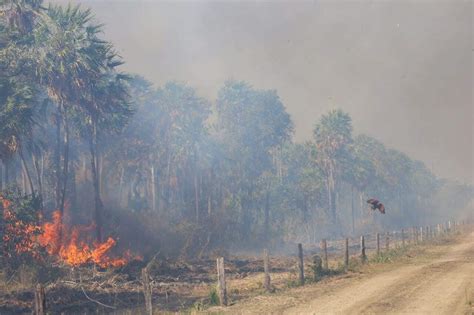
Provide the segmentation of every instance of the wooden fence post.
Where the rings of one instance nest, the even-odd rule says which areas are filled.
[[[376,233],[376,255],[379,256],[380,254],[380,234],[378,233]]]
[[[414,227],[411,228],[412,239],[412,243],[415,244],[416,244],[417,241],[416,236],[416,231]]]
[[[405,232],[403,228],[401,231],[402,245],[402,247],[405,247]]]
[[[345,251],[344,262],[344,266],[345,272],[347,272],[349,267],[349,238],[345,238]]]
[[[365,250],[366,250],[365,245],[365,239],[363,235],[360,238],[360,254],[361,262],[364,263],[366,262],[367,258]]]
[[[420,242],[422,243],[424,239],[423,236],[423,227],[421,227],[419,228],[420,238]]]
[[[328,261],[327,244],[327,240],[323,238],[320,244],[321,250],[323,254],[323,268],[327,270],[328,268]]]
[[[267,292],[270,292],[271,290],[271,282],[269,270],[270,268],[268,249],[264,249],[264,253],[263,257],[264,263],[264,274],[265,272],[264,279],[264,287]]]
[[[218,281],[217,286],[220,303],[221,306],[227,306],[227,296],[226,283],[225,274],[224,263],[224,259],[223,257],[219,257],[218,259],[217,257],[217,271]]]
[[[385,239],[385,251],[388,251],[390,247],[389,243],[390,239],[390,232],[386,232]]]
[[[304,275],[304,268],[303,255],[303,251],[302,244],[300,243],[298,243],[298,263],[299,275],[299,279],[300,285],[304,285],[305,280]]]
[[[37,315],[44,315],[46,310],[46,304],[44,287],[40,284],[37,284],[34,294],[34,314]]]
[[[442,232],[441,231],[441,226],[438,222],[437,227],[437,236],[439,237],[440,236]]]
[[[147,267],[143,268],[141,274],[143,289],[143,290],[145,301],[146,314],[151,315],[153,314],[152,301],[152,288],[150,284],[150,279]]]

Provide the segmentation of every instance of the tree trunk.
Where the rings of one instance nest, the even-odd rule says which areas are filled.
[[[58,109],[58,114],[57,112],[55,116],[56,128],[56,137],[55,158],[54,156],[55,164],[56,177],[55,190],[55,205],[56,209],[60,209],[61,191],[61,168],[60,164],[61,158],[61,121],[60,117],[59,108]]]
[[[62,189],[60,207],[60,211],[62,215],[64,212],[65,203],[67,187],[68,176],[69,166],[69,124],[67,114],[64,108],[62,108],[63,112],[64,136],[64,154],[62,182]]]
[[[21,179],[20,177],[21,183],[21,189],[22,191],[25,195],[28,194],[27,188],[26,179],[24,168],[22,168],[21,175]]]
[[[307,222],[308,218],[308,197],[304,192],[303,194],[303,222]]]
[[[4,163],[5,169],[5,187],[7,187],[9,183],[9,170],[10,162],[7,157]]]
[[[207,204],[208,215],[209,219],[211,217],[212,209],[211,194],[210,190],[208,193]]]
[[[97,170],[99,185],[99,190],[102,195],[106,195],[106,192],[104,188],[103,171],[103,157],[101,153],[101,151],[97,145],[97,138],[96,136],[95,144],[96,156],[97,166]]]
[[[119,183],[119,202],[120,206],[123,206],[123,188],[124,178],[123,180],[124,174],[124,167],[121,168]]]
[[[167,167],[166,190],[165,188],[165,199],[166,205],[169,209],[170,202],[171,188],[171,150],[168,148]]]
[[[35,153],[32,153],[32,158],[33,164],[36,174],[38,185],[38,195],[40,199],[40,211],[42,211],[43,205],[43,185],[41,168],[37,157]],[[41,153],[41,157],[42,159],[42,155]]]
[[[351,186],[351,209],[352,227],[352,234],[356,233],[355,232],[355,220],[354,203],[354,188],[355,187]]]
[[[98,169],[97,160],[96,150],[97,140],[97,128],[95,120],[93,124],[89,141],[89,145],[91,156],[91,167],[93,183],[94,193],[95,218],[96,228],[96,238],[98,242],[102,242],[102,211],[103,205],[100,196],[100,190]]]
[[[3,190],[3,170],[4,164],[3,166],[3,161],[0,160],[0,191]]]
[[[152,211],[155,212],[156,212],[156,192],[155,173],[154,166],[152,163],[151,167],[150,172],[151,170],[151,186],[152,204]]]
[[[162,180],[160,176],[158,179],[157,185],[158,191],[158,211],[160,211],[161,212],[164,208],[164,197],[165,193],[164,188],[165,190],[165,185]]]
[[[27,164],[21,147],[19,149],[19,153],[24,171],[26,175],[26,177],[28,181],[31,192],[32,195],[35,196],[35,193],[33,184],[29,169]]]
[[[82,167],[83,173],[82,175],[84,183],[85,181],[86,183],[88,179],[87,172],[87,168],[86,166],[87,162],[87,158],[84,158],[83,161]]]
[[[194,173],[194,191],[195,207],[195,211],[196,223],[199,223],[199,197],[198,182],[197,175],[197,171],[195,168]],[[196,168],[196,165],[195,166]]]
[[[269,237],[269,223],[270,219],[269,215],[270,209],[270,193],[268,190],[266,193],[265,203],[264,216],[264,237],[265,241],[268,241]]]
[[[72,208],[73,209],[77,209],[77,196],[76,175],[77,170],[76,167],[73,167],[70,172],[71,180],[72,178],[70,188],[71,188],[70,195],[70,204]]]
[[[329,203],[329,208],[331,223],[334,224],[336,223],[336,200],[335,183],[334,172],[332,163],[330,163],[329,166],[327,180],[327,187]]]
[[[44,181],[44,156],[45,155],[41,154],[40,172],[41,185],[40,190],[41,188],[42,197],[44,194],[44,189],[43,185]]]

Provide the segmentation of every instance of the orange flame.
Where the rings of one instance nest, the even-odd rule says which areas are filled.
[[[103,243],[92,242],[86,238],[89,231],[94,228],[94,224],[87,226],[74,226],[70,227],[65,225],[61,214],[58,210],[53,213],[51,222],[46,222],[40,226],[36,224],[22,221],[11,208],[11,202],[0,195],[0,204],[3,209],[3,219],[5,223],[2,239],[3,241],[3,250],[7,257],[12,257],[13,251],[17,254],[30,253],[34,258],[41,259],[40,249],[44,248],[49,255],[56,256],[62,261],[73,266],[79,266],[89,264],[95,264],[103,268],[110,267],[120,267],[125,265],[131,260],[141,260],[141,257],[131,255],[128,250],[120,257],[111,257],[110,253],[116,244],[116,240],[110,237]]]
[[[37,238],[41,246],[45,247],[47,252],[51,255],[57,255],[61,260],[70,265],[77,266],[93,263],[101,267],[120,267],[125,265],[132,259],[140,259],[140,257],[132,257],[128,251],[122,257],[112,258],[109,254],[112,248],[116,245],[116,241],[110,237],[104,243],[95,243],[91,246],[84,240],[84,236],[81,235],[81,231],[90,230],[92,226],[76,226],[66,229],[62,221],[61,213],[58,211],[53,212],[53,221],[44,223],[42,227],[43,233]],[[70,231],[69,236],[64,233],[66,230]]]

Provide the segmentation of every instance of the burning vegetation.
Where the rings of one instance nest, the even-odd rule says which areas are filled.
[[[3,209],[2,239],[3,253],[6,257],[12,258],[13,255],[31,254],[35,259],[40,257],[36,240],[36,238],[41,232],[41,227],[26,218],[19,217],[17,213],[13,211],[11,201],[0,195],[0,204]]]
[[[95,225],[66,227],[63,222],[61,213],[58,211],[53,212],[52,221],[44,223],[41,227],[42,232],[37,239],[39,244],[46,249],[48,254],[57,256],[60,260],[72,266],[79,266],[89,264],[95,264],[103,268],[112,267],[121,267],[125,265],[132,259],[140,259],[140,256],[132,256],[128,250],[120,257],[112,257],[111,252],[116,244],[116,240],[110,237],[104,242],[98,242],[91,240],[88,236]]]
[[[128,250],[119,256],[112,255],[112,251],[118,242],[113,237],[108,237],[106,241],[102,242],[95,241],[89,236],[95,225],[91,224],[87,226],[83,226],[79,225],[69,226],[65,224],[62,215],[59,211],[54,211],[50,222],[39,223],[41,218],[37,215],[37,220],[26,220],[26,218],[22,218],[21,212],[15,211],[12,202],[1,195],[0,200],[3,210],[3,221],[4,219],[2,238],[4,248],[3,252],[8,256],[17,255],[30,255],[33,259],[41,260],[44,254],[52,256],[56,258],[61,262],[74,267],[94,264],[102,268],[115,267],[121,267],[125,265],[131,260],[141,260],[141,256],[134,256]]]

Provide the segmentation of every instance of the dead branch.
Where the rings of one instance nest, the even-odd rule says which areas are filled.
[[[116,307],[104,304],[97,300],[90,298],[86,293],[83,287],[81,285],[81,289],[87,299],[104,307],[112,309],[116,309]]]

